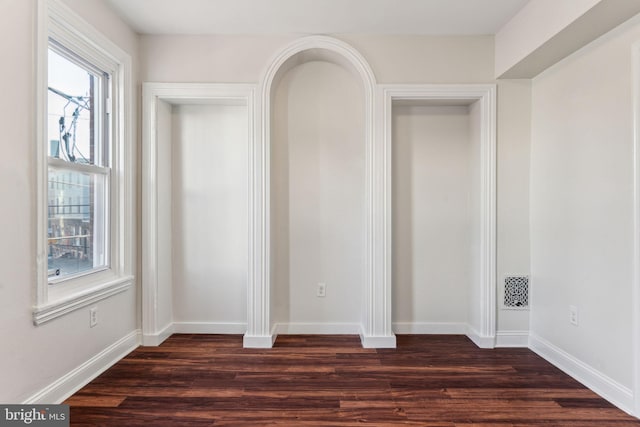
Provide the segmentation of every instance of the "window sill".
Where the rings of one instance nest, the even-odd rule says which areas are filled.
[[[110,281],[66,296],[65,297],[34,308],[33,313],[33,321],[36,326],[40,325],[76,310],[104,299],[125,291],[131,288],[134,280],[133,276],[125,276]]]

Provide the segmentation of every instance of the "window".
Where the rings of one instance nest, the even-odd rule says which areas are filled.
[[[109,103],[110,78],[109,74],[89,64],[50,39],[48,51],[47,140],[41,142],[48,146],[48,171],[47,242],[47,272],[49,285],[62,283],[67,279],[102,270],[109,267],[109,241],[108,237],[109,185],[110,172],[109,161]]]
[[[131,122],[131,61],[129,56],[57,0],[44,0],[39,4],[38,45],[36,142],[38,182],[37,209],[37,270],[38,274],[34,323],[40,324],[130,288],[133,282],[133,222],[134,214],[133,187],[134,143]]]

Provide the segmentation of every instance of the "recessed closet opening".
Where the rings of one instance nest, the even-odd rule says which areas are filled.
[[[481,169],[481,109],[477,100],[393,100],[392,105],[391,136],[392,162],[392,302],[392,318],[395,333],[467,333],[469,323],[479,316],[477,305],[479,288],[481,259]]]
[[[246,330],[248,266],[248,157],[250,128],[247,102],[240,99],[201,100],[159,99],[156,104],[157,206],[157,252],[156,323],[158,330],[169,324],[172,332],[205,333],[242,333]]]
[[[219,323],[246,323],[247,252],[247,166],[247,105],[211,104],[197,105],[174,105],[172,111],[172,202],[173,276],[174,322]]]
[[[277,333],[340,333],[357,334],[361,332],[363,293],[365,281],[365,162],[366,152],[364,91],[361,79],[335,54],[319,49],[311,49],[293,56],[279,70],[271,90],[270,176],[271,232],[271,312]]]

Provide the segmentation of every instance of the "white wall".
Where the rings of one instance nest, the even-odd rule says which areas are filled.
[[[291,35],[201,36],[164,36],[142,35],[141,41],[142,80],[161,82],[238,82],[255,83],[259,81],[273,55],[297,37]],[[345,35],[331,35],[352,45],[363,55],[372,68],[379,83],[485,83],[493,81],[493,36],[463,37],[405,36]]]
[[[393,320],[397,332],[418,332],[428,329],[430,323],[449,323],[467,325],[471,272],[472,241],[471,230],[471,198],[472,194],[470,120],[468,106],[431,106],[394,103],[392,120],[393,172],[393,277]]]
[[[494,53],[492,36],[396,36],[356,35],[346,34],[338,37],[356,48],[366,59],[372,68],[378,83],[487,83],[493,81],[493,63]]]
[[[35,66],[34,61],[36,1],[4,0],[0,3],[2,35],[0,43],[4,61],[12,66],[5,68],[0,84],[3,96],[0,102],[0,116],[6,125],[3,146],[3,154],[0,158],[0,188],[4,208],[0,210],[0,223],[5,224],[4,242],[0,250],[0,319],[0,339],[2,346],[0,353],[0,401],[19,404],[137,329],[136,292],[131,290],[99,302],[99,325],[89,329],[89,310],[84,308],[37,327],[32,324],[31,309],[34,300],[36,276],[35,243],[36,239],[35,202],[36,185],[35,156],[34,84]],[[81,7],[82,15],[131,54],[134,60],[134,74],[137,69],[137,37],[101,2],[92,2]],[[73,8],[83,2],[69,1]]]
[[[503,309],[502,304],[504,297],[504,280],[506,276],[530,275],[529,196],[529,166],[531,127],[531,80],[500,80],[498,86],[498,116],[497,131],[498,135],[497,154],[497,286],[498,295],[497,328],[499,334],[520,334],[520,345],[526,345],[526,333],[529,328],[529,311]]]
[[[359,325],[360,321],[361,294],[364,283],[364,218],[365,174],[364,101],[361,85],[351,72],[338,65],[324,61],[314,61],[301,64],[288,71],[273,90],[274,96],[272,119],[272,192],[273,296],[276,310],[274,322],[293,324],[288,331],[295,331],[295,324],[317,324],[316,331],[343,332],[342,326],[325,327],[321,324]],[[326,298],[316,297],[317,284],[321,282],[326,284]],[[352,333],[360,331],[350,326],[345,326]]]
[[[163,36],[141,35],[141,44],[142,80],[146,82],[174,82],[255,83],[259,81],[261,74],[278,48],[294,40],[293,36],[185,36]]]
[[[248,241],[247,228],[248,218],[247,107],[242,105],[175,105],[172,112],[171,169],[168,173],[171,177],[172,211],[172,227],[170,231],[173,245],[173,322],[197,323],[210,332],[216,327],[231,324],[240,324],[240,333],[246,323],[248,263]]]
[[[355,47],[370,64],[379,83],[482,83],[493,82],[494,74],[493,37],[380,36],[351,34],[335,36]],[[186,82],[244,82],[257,83],[275,53],[294,39],[291,35],[269,36],[141,36],[142,80],[147,81]],[[530,91],[526,83],[514,79],[498,82],[498,198],[498,277],[500,281],[504,274],[529,274],[528,210],[528,164]],[[498,312],[499,331],[527,330],[528,312]],[[515,178],[509,174],[513,171],[523,171]],[[286,271],[288,266],[277,267]]]
[[[610,33],[548,70],[533,80],[531,175],[531,263],[533,278],[533,308],[531,320],[531,330],[547,349],[552,345],[615,382],[624,389],[632,387],[633,362],[632,357],[633,185],[633,148],[632,81],[640,76],[632,76],[631,59],[631,45],[640,39],[640,23],[635,19]],[[579,308],[579,327],[569,324],[569,304]]]

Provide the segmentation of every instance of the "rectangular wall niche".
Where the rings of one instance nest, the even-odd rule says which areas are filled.
[[[146,226],[143,230],[143,264],[145,269],[143,288],[144,331],[146,343],[151,344],[161,341],[173,332],[198,333],[244,333],[246,329],[249,252],[249,171],[250,139],[253,133],[251,90],[245,91],[235,86],[203,85],[191,88],[177,85],[145,84],[145,101],[144,162],[145,175],[155,177],[145,181],[143,210]],[[155,171],[150,159],[155,154]]]
[[[393,293],[393,323],[395,333],[466,333],[469,318],[470,300],[479,271],[480,202],[480,116],[477,101],[459,100],[397,100],[392,103],[392,183],[393,252],[392,269]]]
[[[495,117],[496,95],[495,85],[392,85],[381,85],[382,104],[378,114],[384,121],[384,157],[390,159],[385,176],[385,206],[390,218],[386,222],[386,235],[391,237],[391,250],[386,259],[387,277],[392,295],[391,324],[395,333],[465,334],[482,348],[495,347],[496,327],[496,272],[495,268],[496,232],[496,124]]]
[[[218,104],[199,104],[173,105],[171,113],[172,139],[170,146],[171,170],[166,174],[170,179],[171,208],[166,209],[165,215],[171,214],[170,229],[162,232],[171,235],[173,296],[173,320],[175,324],[194,323],[246,323],[246,294],[248,254],[247,222],[248,218],[247,110],[247,105]]]

